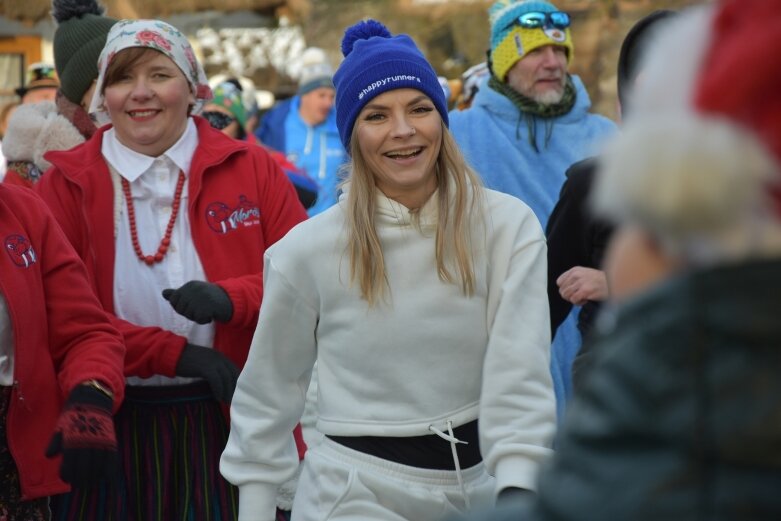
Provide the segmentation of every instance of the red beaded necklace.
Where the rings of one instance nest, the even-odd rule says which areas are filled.
[[[124,178],[121,179],[123,192],[127,203],[128,213],[128,217],[133,248],[138,258],[149,266],[162,261],[167,252],[170,245],[170,240],[180,206],[181,197],[185,181],[185,176],[184,172],[180,170],[178,179],[172,204],[172,212],[163,237],[155,255],[143,255],[138,238],[134,208],[131,190],[129,182]]]

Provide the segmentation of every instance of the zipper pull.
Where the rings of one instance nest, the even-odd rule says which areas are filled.
[[[19,403],[22,407],[29,412],[32,410],[27,406],[27,402],[25,400],[22,392],[21,391],[21,387],[18,381],[19,380],[15,380],[12,385],[16,392]]]

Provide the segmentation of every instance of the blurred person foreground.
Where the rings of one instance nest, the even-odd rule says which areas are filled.
[[[781,456],[777,441],[781,436],[781,382],[777,377],[781,359],[781,324],[777,317],[781,299],[781,145],[781,57],[764,52],[781,45],[781,3],[762,0],[723,0],[681,13],[659,37],[648,58],[647,69],[631,101],[633,114],[602,159],[592,202],[599,213],[619,224],[605,263],[612,294],[612,309],[599,320],[593,351],[595,360],[572,404],[558,438],[557,451],[541,474],[537,499],[471,519],[502,521],[666,520],[765,521],[781,519]]]

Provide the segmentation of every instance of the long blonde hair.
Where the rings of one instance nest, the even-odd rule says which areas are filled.
[[[439,209],[436,229],[435,248],[438,277],[445,283],[455,283],[456,278],[450,269],[454,268],[463,293],[467,296],[473,295],[475,290],[475,276],[473,262],[473,225],[475,217],[482,216],[483,205],[480,179],[471,167],[467,164],[450,132],[443,122],[442,127],[442,141],[436,165],[437,194]],[[362,296],[372,306],[385,295],[385,291],[389,290],[382,248],[375,226],[376,198],[376,186],[374,176],[361,152],[354,126],[350,143],[351,163],[347,166],[349,187],[347,202],[348,251],[350,263],[351,282],[359,284]]]

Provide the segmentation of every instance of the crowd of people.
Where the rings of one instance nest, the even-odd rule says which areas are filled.
[[[781,59],[766,52],[780,44],[781,4],[764,0],[719,0],[678,12],[663,9],[637,20],[623,41],[617,66],[621,126],[593,112],[585,85],[570,70],[575,48],[569,15],[546,0],[497,0],[489,9],[488,60],[467,70],[458,101],[413,39],[369,18],[346,27],[336,70],[322,48],[303,52],[298,92],[260,117],[252,86],[241,78],[208,79],[187,37],[167,21],[111,19],[96,0],[52,0],[54,63],[33,65],[17,102],[0,112],[5,173],[0,189],[0,221],[7,255],[0,257],[0,520],[396,521],[775,520],[780,518],[781,453],[777,449],[781,403],[777,277],[781,280]]]

